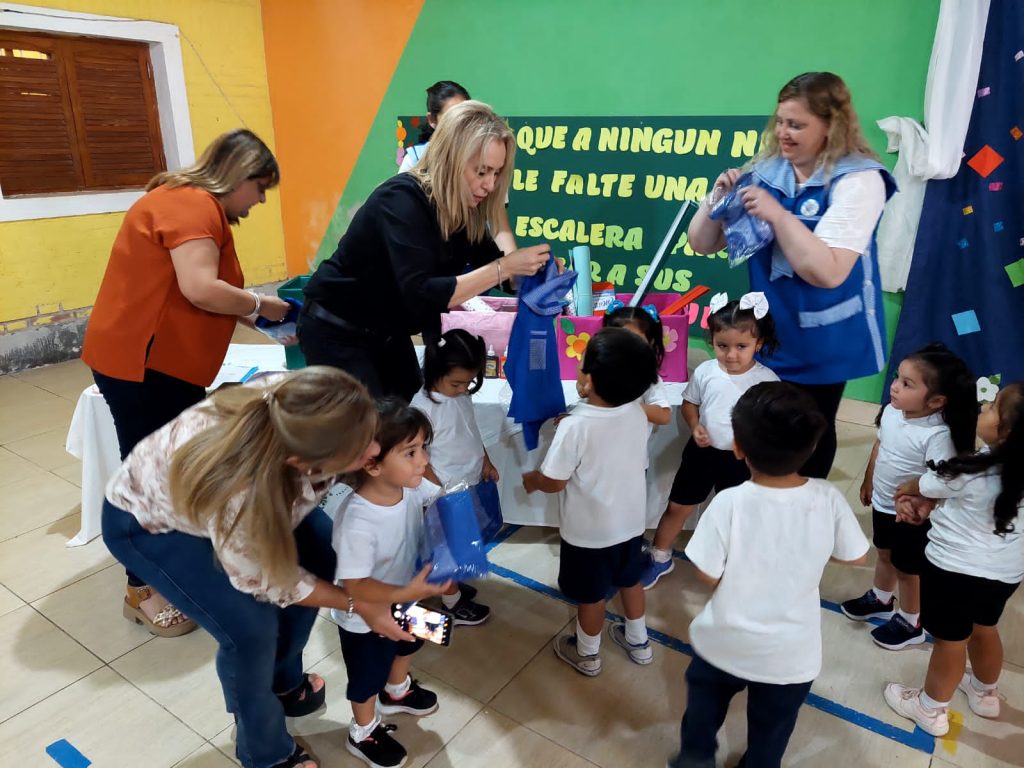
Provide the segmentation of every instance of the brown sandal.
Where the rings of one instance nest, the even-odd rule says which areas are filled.
[[[126,589],[126,595],[124,599],[123,613],[124,617],[143,626],[152,634],[163,637],[176,637],[192,632],[197,628],[197,624],[186,616],[178,609],[169,603],[154,617],[150,619],[141,608],[142,603],[157,593],[148,585],[136,587],[128,585]]]

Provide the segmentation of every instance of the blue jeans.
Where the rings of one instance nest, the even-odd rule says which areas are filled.
[[[797,719],[799,710],[810,690],[812,682],[789,684],[773,684],[753,682],[736,677],[708,663],[695,654],[685,674],[687,685],[687,704],[681,726],[681,751],[669,764],[671,768],[714,768],[718,732],[724,722],[731,699],[744,688],[748,689],[747,719],[748,723],[748,747],[739,765],[745,768],[779,768]]]
[[[210,540],[178,532],[155,534],[145,531],[131,514],[104,500],[102,528],[104,542],[115,557],[215,638],[219,645],[215,666],[223,689],[227,709],[236,719],[236,755],[244,768],[269,768],[289,758],[296,745],[287,730],[284,712],[277,695],[296,689],[303,681],[302,654],[317,615],[317,608],[292,605],[283,609],[235,589],[217,560]],[[333,580],[336,559],[331,544],[332,522],[322,510],[314,510],[294,531],[301,566],[322,579]]]

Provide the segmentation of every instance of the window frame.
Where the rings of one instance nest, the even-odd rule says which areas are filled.
[[[163,151],[168,168],[179,168],[194,162],[195,154],[181,52],[180,35],[177,25],[21,5],[0,2],[0,27],[14,32],[73,35],[148,43],[158,108]],[[5,198],[0,185],[0,222],[54,218],[125,211],[145,193],[143,189],[51,193]]]

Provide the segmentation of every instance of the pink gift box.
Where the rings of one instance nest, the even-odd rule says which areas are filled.
[[[441,315],[441,332],[457,328],[463,329],[475,335],[483,337],[485,344],[493,347],[496,355],[503,355],[507,347],[516,313],[518,301],[515,297],[500,297],[482,296],[481,299],[494,309],[494,313],[453,310]]]
[[[564,315],[555,319],[560,376],[561,380],[576,380],[579,361],[588,341],[602,326],[603,316],[587,317]],[[660,373],[665,382],[684,382],[688,380],[687,365],[687,339],[690,322],[689,304],[681,309],[681,313],[661,317],[665,337],[664,341],[666,353]],[[645,298],[642,304],[653,304],[659,311],[679,298],[679,294],[663,293],[650,293]],[[632,294],[616,294],[617,299],[626,304],[632,299]]]

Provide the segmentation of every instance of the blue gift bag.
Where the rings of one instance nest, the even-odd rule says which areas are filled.
[[[476,507],[480,505],[479,497],[471,488],[447,494],[438,498],[427,510],[424,518],[423,539],[420,549],[420,564],[433,563],[433,569],[427,580],[431,583],[441,583],[448,580],[464,581],[485,576],[489,571],[480,525],[477,518]]]
[[[497,484],[493,481],[485,480],[474,486],[471,490],[474,495],[474,504],[477,518],[481,531],[484,543],[491,542],[504,525]]]
[[[774,241],[774,230],[769,223],[748,213],[740,196],[743,189],[754,182],[751,172],[740,177],[731,191],[722,199],[713,205],[708,217],[722,222],[725,235],[729,267],[735,267],[743,263],[765,246]]]

